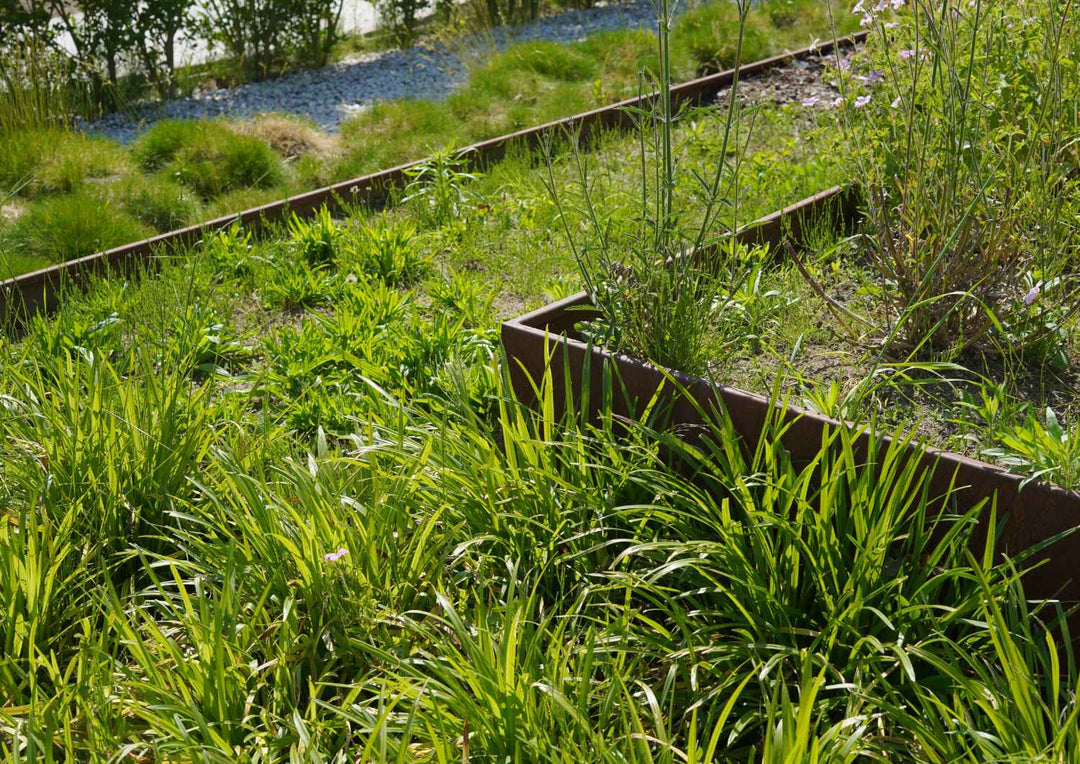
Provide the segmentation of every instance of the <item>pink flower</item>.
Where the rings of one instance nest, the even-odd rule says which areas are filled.
[[[1034,285],[1027,293],[1024,298],[1024,304],[1027,306],[1034,304],[1040,295],[1041,290],[1039,285]]]
[[[348,550],[343,547],[334,552],[330,552],[324,555],[324,561],[329,562],[335,562],[339,560],[343,557],[348,554]]]
[[[863,107],[869,103],[872,99],[872,95],[868,94],[857,98],[854,103],[854,108],[859,109]]]

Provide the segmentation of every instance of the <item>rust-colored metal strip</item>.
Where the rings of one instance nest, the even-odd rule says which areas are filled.
[[[225,228],[239,219],[249,230],[257,230],[267,223],[284,221],[290,214],[309,215],[324,205],[336,211],[342,203],[377,206],[385,203],[392,189],[402,186],[408,170],[422,164],[426,158],[215,219],[5,280],[0,282],[0,324],[7,326],[58,306],[65,290],[81,284],[88,276],[128,271],[145,263],[157,254],[193,244],[209,233]],[[647,105],[656,95],[648,94],[476,143],[462,149],[463,154],[474,167],[497,161],[515,144],[535,149],[547,135],[577,130],[584,138],[598,130],[626,128],[633,124],[626,108]],[[856,44],[865,39],[866,33],[861,33],[740,66],[739,78],[752,76],[789,61],[830,53],[836,47]],[[735,72],[728,70],[680,84],[672,88],[673,102],[678,106],[703,102],[732,84]]]

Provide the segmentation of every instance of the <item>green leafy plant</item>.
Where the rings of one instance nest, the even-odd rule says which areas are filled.
[[[355,270],[364,275],[377,277],[390,284],[409,284],[421,277],[429,268],[427,258],[418,250],[416,229],[406,221],[394,221],[384,216],[365,226],[347,247],[341,260],[342,267]]]
[[[467,185],[481,177],[479,173],[465,171],[469,161],[468,155],[448,147],[436,152],[428,159],[405,172],[409,180],[404,189],[403,202],[414,204],[422,220],[433,227],[439,227],[466,214],[469,203]]]
[[[326,303],[338,292],[340,277],[325,266],[310,266],[304,261],[287,259],[283,261],[267,262],[263,268],[273,273],[262,287],[261,294],[263,301],[270,306],[290,310],[320,305]]]
[[[327,207],[323,205],[311,220],[303,219],[293,213],[288,226],[289,234],[301,257],[311,266],[317,266],[329,263],[335,259],[345,238],[345,231],[336,224]]]
[[[677,116],[672,105],[670,32],[673,16],[665,1],[657,8],[660,63],[657,94],[648,109],[637,110],[641,174],[640,204],[632,215],[635,224],[630,231],[620,231],[605,220],[606,215],[595,196],[616,193],[613,189],[595,189],[586,161],[578,151],[573,153],[578,168],[578,210],[567,209],[565,194],[557,185],[549,146],[547,186],[558,209],[560,221],[590,297],[601,313],[599,342],[668,367],[694,374],[703,374],[717,353],[710,336],[729,302],[724,296],[725,286],[738,279],[731,241],[724,242],[718,235],[727,229],[719,220],[719,209],[727,202],[737,207],[737,184],[739,159],[737,75],[722,119],[722,158],[733,152],[736,159],[717,163],[712,177],[694,176],[705,201],[700,223],[692,229],[679,216],[675,207],[676,161],[672,132]],[[736,62],[741,54],[742,34],[750,4],[739,2],[736,7],[740,20]],[[584,220],[585,237],[575,234],[572,212]]]
[[[1053,409],[1047,407],[1043,420],[1039,418],[1032,407],[1028,407],[1024,422],[1002,433],[999,447],[986,449],[983,453],[1016,471],[1028,475],[1028,480],[1044,478],[1068,487],[1080,486],[1080,427],[1063,427]]]

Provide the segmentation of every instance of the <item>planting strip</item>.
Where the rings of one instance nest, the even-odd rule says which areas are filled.
[[[426,158],[274,202],[28,273],[0,282],[0,321],[6,327],[40,313],[54,309],[60,304],[65,289],[77,285],[91,275],[115,272],[124,273],[159,254],[176,247],[190,246],[209,234],[240,221],[248,230],[257,230],[269,223],[283,220],[293,213],[305,218],[324,206],[336,211],[344,204],[382,205],[394,188],[402,186],[409,170],[423,164]],[[577,132],[584,138],[599,130],[631,127],[634,121],[626,108],[646,106],[657,96],[653,93],[574,115],[476,143],[462,149],[462,154],[472,166],[479,166],[502,159],[511,145],[538,147],[545,136],[565,131]],[[867,37],[865,31],[844,38],[757,61],[740,67],[739,78],[756,75],[786,62],[829,53],[838,47],[856,45]],[[672,86],[672,97],[674,106],[705,101],[732,84],[736,70],[729,70]]]

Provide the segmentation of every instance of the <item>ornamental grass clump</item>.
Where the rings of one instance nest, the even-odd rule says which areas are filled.
[[[1043,334],[1013,332],[1025,294],[1024,275],[1035,270],[1046,279],[1058,278],[1069,265],[1062,255],[1075,235],[1064,211],[1077,189],[1069,174],[1069,157],[1075,153],[1077,86],[1068,69],[1076,48],[1074,3],[931,0],[877,2],[859,2],[853,10],[872,31],[867,54],[852,67],[839,66],[845,127],[853,141],[853,176],[864,179],[872,239],[867,255],[882,281],[885,344],[898,353],[959,353],[972,348],[1010,350],[1045,340]],[[1045,311],[1061,310],[1061,303],[1045,302]]]
[[[741,158],[739,128],[738,75],[733,79],[726,110],[694,110],[695,116],[722,121],[717,164],[711,176],[693,172],[694,188],[702,209],[695,225],[676,209],[677,151],[673,139],[674,124],[692,112],[677,112],[672,102],[670,33],[675,9],[665,0],[658,4],[659,74],[642,73],[641,83],[655,83],[657,92],[643,107],[633,109],[639,141],[640,183],[631,211],[611,209],[634,195],[597,183],[580,151],[573,151],[578,173],[573,203],[567,203],[568,192],[557,188],[549,149],[547,185],[589,296],[602,315],[600,320],[582,328],[588,337],[615,350],[641,357],[659,365],[701,375],[719,354],[714,330],[730,301],[727,290],[738,280],[733,246],[721,238],[736,227],[738,206],[738,177]],[[736,2],[739,24],[733,64],[739,69],[749,1]],[[580,235],[575,230],[574,220],[581,220]],[[631,224],[614,222],[620,217]]]

